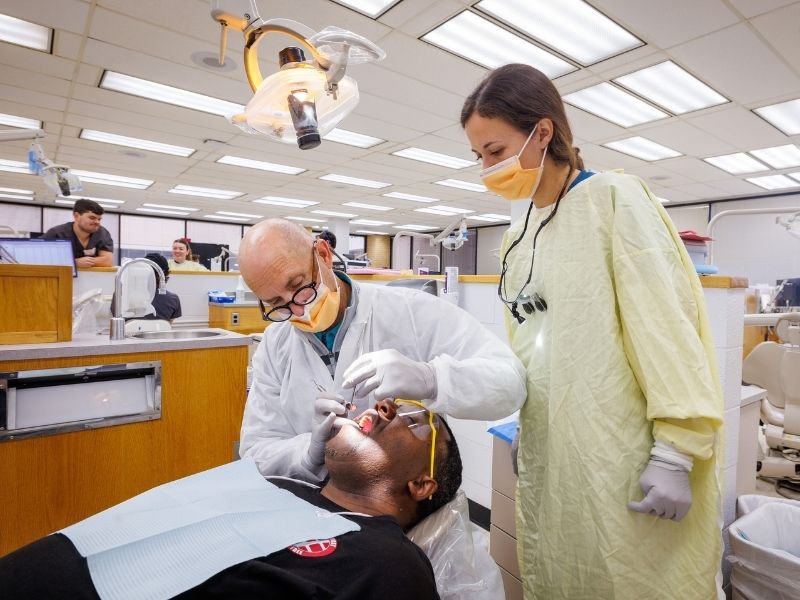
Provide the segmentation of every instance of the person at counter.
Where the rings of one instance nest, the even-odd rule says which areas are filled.
[[[108,267],[113,266],[113,241],[108,230],[101,226],[101,222],[104,209],[96,201],[81,199],[75,202],[73,209],[73,222],[69,222],[50,228],[42,237],[46,240],[67,240],[71,242],[76,265],[80,267]]]
[[[124,320],[128,321],[133,319],[144,320],[165,320],[170,322],[182,316],[182,309],[179,295],[166,290],[163,294],[156,291],[151,303],[156,313],[137,317],[129,317]],[[161,269],[165,278],[165,284],[169,279],[169,275],[170,271],[168,262],[166,258],[160,254],[154,253],[148,253],[143,257],[158,265]],[[156,286],[158,283],[158,275],[157,270],[153,269],[156,279]],[[115,300],[115,295],[112,295],[111,304],[113,307]]]
[[[171,270],[196,271],[209,271],[206,267],[189,259],[192,253],[188,238],[179,238],[173,242],[172,249],[172,254],[173,258],[169,260],[169,266]]]

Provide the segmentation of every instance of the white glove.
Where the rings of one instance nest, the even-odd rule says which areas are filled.
[[[328,440],[333,437],[346,419],[340,417],[346,414],[345,399],[336,393],[320,392],[315,401],[315,410],[312,425],[311,436],[307,453],[302,461],[302,465],[311,472],[317,473],[324,464],[325,446]]]
[[[363,398],[373,391],[375,399],[396,398],[419,400],[436,398],[437,388],[434,368],[429,363],[413,361],[394,349],[386,349],[365,354],[352,363],[343,376],[342,388],[355,388],[355,398]]]
[[[640,502],[628,502],[628,508],[637,512],[646,513],[678,522],[688,513],[692,503],[692,495],[688,474],[692,467],[693,461],[692,457],[681,453],[668,444],[656,442],[651,452],[651,459],[639,478],[639,484],[645,496]]]

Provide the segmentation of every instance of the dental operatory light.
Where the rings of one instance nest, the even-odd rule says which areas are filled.
[[[297,143],[300,149],[311,149],[320,145],[323,136],[329,133],[359,102],[358,88],[355,80],[345,75],[347,65],[383,60],[385,52],[365,38],[349,31],[330,26],[317,32],[300,23],[286,19],[272,19],[265,21],[259,16],[255,0],[251,0],[249,11],[242,15],[234,13],[236,2],[231,0],[211,0],[211,17],[221,24],[220,63],[224,63],[227,27],[234,27],[244,33],[244,63],[248,81],[255,94],[242,113],[231,115],[230,121],[248,133],[261,133],[275,140],[290,143]],[[257,53],[258,44],[267,33],[281,33],[292,38],[303,47],[286,47],[278,53],[279,71],[263,79],[260,70]]]
[[[796,238],[800,239],[800,211],[788,217],[776,217],[776,224],[785,228],[789,234]]]

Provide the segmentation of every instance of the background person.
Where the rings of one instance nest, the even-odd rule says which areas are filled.
[[[527,215],[512,225],[503,240],[501,291],[512,348],[527,368],[528,398],[520,413],[519,466],[517,505],[518,548],[525,599],[713,599],[721,592],[715,580],[721,561],[720,484],[716,476],[722,403],[702,288],[684,247],[662,205],[638,177],[612,172],[593,174],[582,169],[559,93],[548,77],[530,66],[515,63],[493,70],[465,101],[460,121],[482,165],[481,179],[488,189],[507,199],[531,199]]]
[[[47,240],[69,240],[72,244],[73,254],[77,267],[108,267],[113,266],[113,241],[108,230],[101,226],[102,216],[105,210],[96,201],[82,199],[76,201],[73,207],[73,221],[52,227],[42,237]]]
[[[171,270],[194,271],[209,271],[206,267],[199,263],[191,260],[192,251],[190,245],[189,240],[185,238],[179,238],[173,242],[172,249],[172,259],[169,260],[169,266]]]

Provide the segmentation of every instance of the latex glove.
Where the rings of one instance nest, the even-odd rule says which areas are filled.
[[[397,398],[420,400],[435,398],[437,391],[435,371],[429,363],[413,361],[394,349],[385,349],[364,354],[351,364],[343,376],[342,388],[355,388],[355,397],[362,398],[373,392],[376,399]]]
[[[328,440],[333,437],[346,419],[341,416],[346,415],[345,400],[341,395],[321,391],[315,400],[315,409],[312,424],[311,436],[307,455],[303,458],[302,463],[305,468],[316,473],[324,464],[324,456],[325,446]]]
[[[518,455],[520,432],[520,427],[521,426],[517,425],[515,435],[511,445],[511,450],[512,468],[514,475],[518,475]]]
[[[647,513],[666,519],[680,521],[687,513],[692,503],[692,496],[689,481],[688,472],[682,467],[657,458],[652,458],[640,476],[639,484],[645,496],[640,502],[628,502],[628,508],[636,512]]]

